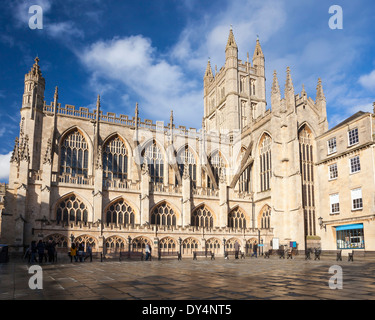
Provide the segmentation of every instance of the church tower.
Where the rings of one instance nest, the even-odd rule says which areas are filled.
[[[259,117],[264,116],[266,109],[265,76],[265,58],[258,38],[257,40],[252,61],[252,64],[249,60],[249,55],[247,55],[247,61],[238,60],[238,49],[232,28],[231,27],[229,34],[225,50],[225,64],[218,72],[212,73],[211,63],[209,60],[204,77],[204,125],[207,131],[216,131],[225,130],[229,132],[238,131],[242,131],[251,126],[252,122],[256,121]]]
[[[29,158],[29,169],[37,170],[39,169],[40,161],[41,137],[43,124],[44,90],[45,92],[45,80],[40,69],[38,56],[36,58],[32,68],[29,73],[26,74],[24,82],[25,84],[21,110],[20,137],[19,136],[20,143],[26,143],[28,140]]]

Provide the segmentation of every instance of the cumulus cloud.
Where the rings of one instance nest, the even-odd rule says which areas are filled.
[[[56,22],[55,19],[50,19],[48,15],[51,11],[52,3],[54,3],[50,0],[36,0],[32,2],[23,0],[17,0],[10,4],[13,15],[15,18],[15,26],[19,28],[24,28],[29,26],[29,20],[35,13],[29,13],[29,9],[32,5],[36,5],[41,7],[43,15],[43,30],[49,37],[53,38],[57,38],[61,39],[61,37],[67,38],[74,37],[83,38],[83,31],[77,28],[73,21],[64,21]]]
[[[7,153],[9,154],[5,154],[1,155],[0,153],[0,181],[8,181],[9,177],[10,161],[11,156],[12,152]]]
[[[130,90],[140,97],[140,110],[153,117],[153,119],[158,119],[161,115],[167,119],[171,109],[177,110],[175,115],[182,118],[190,114],[202,110],[201,104],[197,105],[197,102],[202,98],[200,85],[191,80],[186,78],[180,66],[168,62],[152,45],[151,40],[140,35],[128,37],[116,38],[111,40],[95,42],[84,50],[77,53],[83,63],[93,74],[96,80],[101,79],[105,81],[116,81],[122,83],[126,89]]]
[[[375,71],[374,69],[371,73],[364,75],[362,75],[359,79],[359,83],[365,88],[370,90],[375,91]]]

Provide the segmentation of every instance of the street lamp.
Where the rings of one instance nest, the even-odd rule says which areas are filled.
[[[226,240],[224,237],[223,239],[224,253],[224,258],[225,256],[225,250],[226,252],[225,247]]]
[[[181,259],[181,253],[182,239],[180,236],[178,240],[179,240],[179,259]]]
[[[128,255],[130,259],[131,245],[131,238],[129,235],[127,239],[128,239]]]
[[[323,218],[321,217],[318,218],[319,225],[322,230],[323,226],[326,231],[326,225],[323,224]]]

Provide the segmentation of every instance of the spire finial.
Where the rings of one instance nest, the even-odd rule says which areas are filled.
[[[321,78],[318,78],[317,90],[316,101],[321,100],[325,100]]]
[[[173,119],[174,121],[173,116],[173,110],[171,110],[170,117],[170,121],[171,129],[173,126]]]
[[[97,104],[96,105],[98,110],[100,107],[100,96],[98,93],[97,100]]]
[[[275,94],[280,93],[280,89],[277,77],[277,73],[276,70],[274,70],[273,77],[272,89],[272,93]]]
[[[227,47],[233,47],[237,48],[237,47],[234,36],[233,32],[232,25],[231,26],[228,39],[227,43]]]
[[[285,88],[286,91],[289,91],[294,89],[291,76],[290,71],[290,67],[288,66],[286,71],[287,73]]]

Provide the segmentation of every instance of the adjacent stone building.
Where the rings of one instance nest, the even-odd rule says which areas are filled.
[[[373,237],[374,194],[373,113],[357,114],[338,127],[328,130],[326,103],[321,80],[317,84],[316,100],[308,97],[304,89],[298,94],[294,88],[290,69],[288,67],[283,97],[275,71],[272,84],[271,108],[267,108],[265,85],[265,56],[257,39],[252,60],[244,62],[238,59],[238,49],[231,29],[225,51],[225,65],[214,73],[209,60],[204,75],[204,107],[201,130],[175,125],[172,112],[168,124],[139,118],[139,105],[135,106],[134,116],[118,115],[103,111],[98,95],[96,110],[60,104],[57,87],[52,102],[47,104],[44,97],[45,83],[37,58],[30,72],[25,75],[25,85],[21,111],[20,135],[16,139],[10,166],[9,187],[7,191],[7,215],[3,216],[2,237],[17,251],[37,239],[54,239],[63,251],[73,242],[91,244],[96,251],[108,254],[122,250],[141,251],[148,242],[155,251],[181,251],[183,256],[191,256],[193,251],[212,251],[219,256],[239,243],[243,252],[250,253],[255,242],[263,251],[285,245],[304,250],[308,247],[336,248],[337,236],[342,237],[339,226],[346,224],[362,224],[369,241],[358,250],[374,250]],[[348,162],[360,155],[361,173],[355,176],[346,173]],[[357,128],[358,144],[347,146],[344,138],[347,128]],[[330,211],[330,204],[337,200],[330,195],[340,193],[340,216]],[[341,175],[334,181],[328,178],[332,163],[337,163]],[[357,207],[360,188],[363,196],[362,207],[351,210],[350,191]],[[327,154],[327,143],[335,136],[337,151]]]

